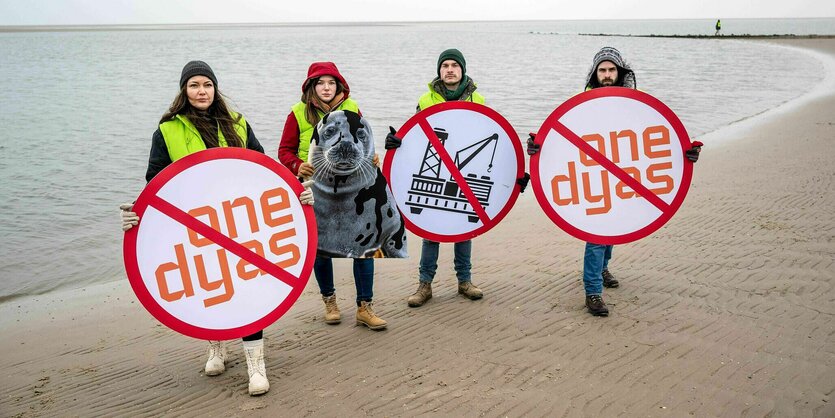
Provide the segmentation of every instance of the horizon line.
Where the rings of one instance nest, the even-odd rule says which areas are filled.
[[[391,25],[433,23],[485,23],[516,22],[559,22],[582,21],[655,21],[674,20],[678,21],[699,20],[712,20],[717,17],[690,18],[635,18],[613,19],[584,18],[568,19],[485,19],[463,20],[386,20],[364,21],[318,21],[314,22],[300,21],[254,22],[205,22],[197,23],[193,22],[141,23],[82,23],[60,24],[20,24],[0,25],[0,31],[5,32],[17,31],[50,30],[60,29],[67,30],[82,30],[92,28],[109,28],[113,29],[124,28],[133,29],[159,27],[185,27],[189,26],[196,27],[239,26],[253,27],[264,26],[328,26]],[[816,16],[774,17],[737,18],[720,16],[719,19],[732,20],[766,20],[783,19],[816,20],[835,19],[835,16],[827,17]]]

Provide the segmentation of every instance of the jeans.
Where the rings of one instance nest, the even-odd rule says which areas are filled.
[[[353,260],[353,271],[356,290],[356,301],[359,306],[360,301],[371,302],[373,297],[373,288],[374,260],[371,258],[357,258]],[[333,266],[331,258],[317,256],[314,263],[314,273],[322,295],[329,296],[335,293],[333,273]]]
[[[431,283],[436,273],[439,250],[439,243],[424,239],[422,246],[421,256],[419,270],[419,281],[426,283]],[[454,265],[458,282],[462,283],[471,281],[471,254],[472,244],[471,240],[454,243]]]
[[[583,282],[586,296],[597,295],[602,295],[603,285],[602,271],[608,268],[608,263],[612,255],[613,245],[606,245],[586,243],[584,261]]]

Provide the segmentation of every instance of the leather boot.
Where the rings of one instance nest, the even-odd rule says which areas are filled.
[[[219,375],[225,371],[225,361],[227,357],[227,349],[225,341],[208,341],[209,345],[207,349],[208,357],[205,367],[205,374],[208,376],[214,376]]]
[[[331,324],[333,325],[341,323],[341,313],[338,307],[335,294],[332,295],[326,297],[324,296],[322,297],[325,305],[325,315],[324,320],[326,324]]]
[[[482,290],[477,287],[468,281],[469,282],[463,282],[458,284],[458,293],[472,300],[482,299],[483,295]]]
[[[585,304],[589,312],[590,313],[595,316],[608,316],[609,311],[607,306],[600,295],[591,295],[586,297]]]
[[[364,325],[373,330],[381,330],[386,328],[388,322],[378,317],[373,311],[371,302],[361,301],[357,311],[356,319],[357,325]]]
[[[243,346],[247,362],[249,379],[248,391],[251,396],[261,395],[269,391],[269,382],[266,376],[266,370],[264,356],[264,348],[263,339],[252,341],[243,341]]]
[[[419,282],[419,286],[416,292],[407,299],[408,307],[420,307],[432,298],[432,292],[431,283],[425,282]]]
[[[607,288],[615,288],[619,287],[619,281],[610,273],[608,269],[604,269],[602,272],[603,286]]]

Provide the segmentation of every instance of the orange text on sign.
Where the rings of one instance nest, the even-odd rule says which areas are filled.
[[[670,193],[674,188],[674,180],[668,175],[658,173],[672,168],[669,130],[665,125],[647,127],[639,137],[633,130],[613,131],[608,133],[608,138],[596,133],[584,135],[580,137],[608,158],[630,176],[647,186],[652,193],[659,195]],[[595,173],[586,172],[583,167],[600,166],[597,162],[580,150],[580,175],[578,180],[578,167],[574,161],[567,163],[567,174],[554,176],[551,181],[553,200],[558,206],[578,205],[582,201],[599,206],[586,208],[586,215],[595,215],[608,213],[611,209],[612,192],[620,199],[629,199],[641,196],[605,169]],[[622,161],[639,161],[642,155],[651,160],[664,160],[648,165],[644,173],[637,167],[620,165]],[[600,193],[593,193],[592,183],[600,185]]]
[[[263,226],[275,229],[281,227],[279,231],[272,234],[266,245],[272,254],[281,257],[281,261],[275,263],[278,267],[286,269],[298,263],[300,259],[300,252],[298,246],[292,243],[282,243],[296,235],[296,230],[292,227],[293,221],[288,193],[283,187],[264,191],[259,200],[259,206],[250,198],[245,196],[221,202],[220,214],[213,206],[203,206],[192,209],[187,212],[190,216],[203,220],[215,230],[221,231],[221,221],[225,224],[229,239],[238,237],[239,220],[254,234]],[[204,306],[208,307],[229,301],[234,296],[233,272],[229,264],[226,249],[218,248],[215,252],[216,257],[209,257],[218,263],[220,277],[210,278],[206,271],[206,262],[203,255],[186,256],[185,243],[180,243],[173,246],[175,260],[164,263],[157,267],[155,274],[160,296],[164,300],[170,302],[194,296],[194,286],[191,267],[193,266],[198,286],[207,292],[221,291],[217,295],[203,299]],[[250,280],[267,272],[253,266],[243,258],[233,267],[237,279]],[[198,248],[213,245],[212,241],[188,229],[188,244],[194,248]],[[251,240],[240,244],[262,257],[266,257],[264,244],[257,240]]]

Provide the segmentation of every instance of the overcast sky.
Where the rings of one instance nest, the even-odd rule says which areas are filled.
[[[0,25],[147,24],[184,23],[247,23],[324,22],[425,21],[472,20],[559,20],[582,19],[749,18],[835,17],[835,0],[593,0],[587,1],[561,0],[320,0],[316,2],[269,0],[0,0]]]

